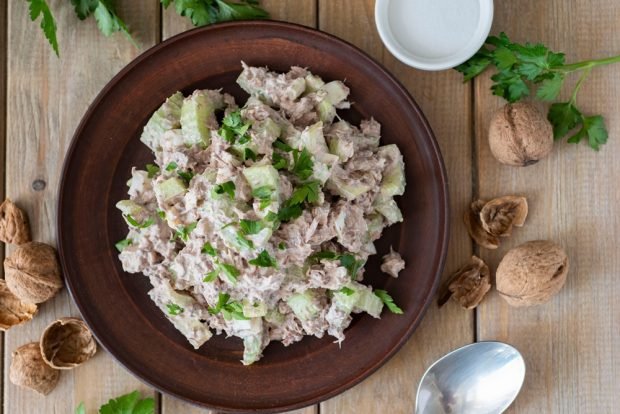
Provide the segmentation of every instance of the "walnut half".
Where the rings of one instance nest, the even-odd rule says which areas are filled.
[[[23,302],[9,290],[4,280],[0,279],[0,330],[5,331],[16,325],[29,321],[33,318],[37,311],[37,305]]]
[[[473,309],[480,303],[491,287],[490,271],[487,265],[481,259],[476,256],[472,256],[471,261],[452,274],[440,290],[438,301],[438,306],[442,306],[451,298],[455,300],[465,309]]]
[[[499,247],[500,241],[499,237],[505,237],[510,236],[513,226],[522,227],[528,214],[528,205],[525,197],[517,196],[503,196],[487,202],[483,200],[477,200],[471,203],[470,208],[464,215],[464,221],[468,231],[473,240],[480,246],[490,249],[495,249]]]
[[[26,213],[14,204],[8,197],[0,206],[0,241],[10,244],[20,245],[29,241],[30,241],[30,233],[28,219]]]
[[[90,359],[96,353],[97,347],[96,343],[90,330],[80,318],[68,317],[53,321],[44,331],[40,340],[40,346],[42,355],[45,362],[52,367],[58,369],[71,369],[80,365]]]

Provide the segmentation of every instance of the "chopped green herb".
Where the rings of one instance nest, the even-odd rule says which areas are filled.
[[[56,31],[57,29],[56,23],[47,3],[45,0],[26,0],[30,3],[29,8],[30,20],[35,21],[40,15],[42,16],[40,26],[44,33],[44,34],[56,55],[59,56],[59,50]]]
[[[226,194],[232,199],[236,198],[235,197],[235,193],[236,187],[233,181],[228,181],[221,184],[216,185],[214,188],[215,193],[219,195]]]
[[[341,256],[337,253],[332,251],[320,251],[316,253],[315,253],[310,256],[309,257],[310,260],[317,260],[323,259],[334,260],[340,257]]]
[[[230,294],[220,292],[218,295],[218,300],[215,306],[213,307],[209,307],[208,309],[209,313],[214,314],[216,314],[220,312],[223,306],[227,303],[230,298]]]
[[[350,288],[345,286],[346,287],[341,288],[338,292],[345,294],[346,296],[350,296],[355,293],[353,289]]]
[[[236,240],[241,246],[249,249],[253,249],[254,247],[254,243],[246,238],[243,232],[239,231],[236,236]]]
[[[134,217],[129,214],[128,213],[125,217],[126,221],[132,226],[140,229],[147,228],[153,224],[154,220],[151,216],[141,223],[139,223]]]
[[[219,268],[229,280],[232,284],[236,283],[237,279],[240,274],[240,272],[237,268],[232,265],[224,263],[219,263],[218,266]]]
[[[179,15],[188,17],[195,26],[202,26],[224,21],[248,19],[256,19],[268,17],[269,15],[266,11],[259,6],[257,0],[238,0],[234,1],[226,0],[203,0],[199,1],[195,0],[176,0],[175,5],[175,9]],[[172,3],[172,0],[160,0],[165,9]]]
[[[205,242],[201,250],[201,253],[210,255],[211,256],[215,256],[217,255],[217,251],[215,249],[209,242]]]
[[[203,282],[213,282],[217,277],[219,273],[220,272],[216,269],[207,273],[203,279]]]
[[[275,190],[275,188],[271,186],[263,186],[256,188],[252,193],[253,197],[263,200],[266,199],[270,199],[272,195]]]
[[[258,234],[264,227],[264,226],[261,221],[249,220],[245,219],[241,219],[239,223],[239,226],[242,232],[246,235],[251,235]]]
[[[227,142],[231,144],[233,144],[235,140],[235,132],[230,129],[223,127],[218,131],[218,132],[221,137]]]
[[[275,213],[271,211],[270,211],[266,214],[265,219],[267,221],[272,222],[278,219],[278,215]]]
[[[248,148],[245,148],[244,151],[244,160],[252,159],[250,160],[255,161],[257,160],[257,155],[255,152]],[[241,139],[239,142],[241,143]]]
[[[303,210],[301,206],[297,204],[293,205],[288,205],[286,202],[278,212],[278,220],[282,222],[286,222],[299,217],[303,214]]]
[[[382,300],[382,301],[392,313],[399,314],[403,314],[403,313],[402,309],[397,306],[394,302],[392,297],[384,290],[376,289],[375,291],[374,289],[374,294]]]
[[[230,144],[234,144],[236,136],[240,138],[239,142],[242,144],[248,142],[250,138],[246,134],[250,126],[250,122],[243,122],[240,111],[236,110],[225,116],[222,122],[222,126],[218,132],[220,136]]]
[[[288,167],[288,160],[284,157],[277,153],[274,153],[272,157],[272,166],[277,170],[279,170],[284,169]]]
[[[184,309],[178,305],[174,303],[171,302],[166,305],[168,312],[168,314],[174,316],[178,315],[184,311]]]
[[[116,249],[120,252],[121,252],[127,247],[132,244],[132,240],[130,239],[123,239],[115,244]]]
[[[243,320],[248,320],[249,318],[244,315],[243,311],[243,307],[241,303],[235,301],[231,301],[222,307],[222,312],[224,319],[228,320],[232,319]]]
[[[154,414],[155,410],[155,403],[153,398],[149,398],[141,399],[141,394],[137,391],[120,396],[114,399],[110,399],[106,404],[100,407],[99,414]],[[85,410],[82,412],[78,412],[75,414],[84,414]],[[79,405],[83,408],[83,404]]]
[[[281,250],[285,250],[286,248],[286,244],[284,242],[280,242],[278,245],[278,249]]]
[[[289,152],[293,151],[293,148],[280,139],[278,139],[271,145],[276,148],[285,152]]]
[[[194,175],[191,171],[184,171],[186,172],[181,171],[177,173],[180,178],[181,178],[188,186],[190,182]]]
[[[185,242],[187,242],[189,237],[189,235],[196,227],[198,222],[194,222],[187,225],[188,226],[180,227],[175,233],[177,237]]]
[[[173,171],[178,168],[178,166],[176,162],[171,162],[166,166],[165,170],[171,172],[169,171]]]
[[[318,181],[312,181],[302,184],[300,187],[296,188],[288,202],[292,205],[297,204],[301,204],[305,202],[312,203],[318,201],[320,189]]]
[[[335,252],[331,251],[319,251],[319,252],[312,254],[309,258],[310,261],[318,261],[322,259],[333,260],[339,260],[341,266],[346,268],[351,278],[355,278],[361,267],[365,264],[365,260],[357,260],[355,256],[349,253],[343,254],[339,254]]]
[[[251,138],[251,137],[248,133],[245,134],[239,138],[238,142],[239,144],[243,145],[249,142]],[[257,156],[250,150],[246,148],[246,160],[247,158],[247,152],[249,151],[253,154],[255,158]]]
[[[159,174],[160,169],[157,165],[151,164],[146,164],[146,169],[148,178],[153,178],[158,172]]]
[[[256,266],[263,267],[276,267],[276,262],[275,258],[271,257],[267,251],[263,250],[256,258],[248,261],[248,263]]]
[[[165,211],[161,210],[158,210],[157,213],[159,217],[163,220],[167,219],[166,218],[166,215]]]
[[[293,150],[293,160],[294,162],[292,170],[293,174],[294,174],[302,180],[306,180],[311,176],[313,172],[313,168],[314,164],[310,153],[305,147],[301,151]]]
[[[263,210],[271,205],[272,201],[268,199],[264,199],[266,200],[261,200],[259,204],[259,209],[262,210]]]

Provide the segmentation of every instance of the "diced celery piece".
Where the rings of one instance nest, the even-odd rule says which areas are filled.
[[[279,325],[283,324],[286,318],[285,316],[276,309],[269,309],[264,317],[264,318],[267,322],[275,325]]]
[[[345,162],[349,159],[354,155],[354,147],[353,143],[340,137],[335,136],[328,138],[328,146],[331,153],[337,155],[340,161]]]
[[[345,198],[348,200],[352,200],[369,191],[371,188],[368,184],[356,183],[354,184],[348,183],[344,177],[345,173],[337,164],[332,169],[332,173],[326,183],[326,187],[332,192]]]
[[[319,115],[319,119],[326,124],[331,124],[336,116],[336,110],[335,106],[326,99],[318,103],[316,107],[317,111]]]
[[[323,123],[319,121],[316,123],[305,128],[302,132],[300,138],[300,142],[301,146],[306,148],[311,154],[328,153],[328,148],[323,135]]]
[[[378,147],[377,155],[388,161],[383,172],[383,176],[381,184],[380,197],[382,200],[386,200],[396,195],[400,195],[404,194],[405,188],[405,177],[403,157],[398,147],[394,144]]]
[[[320,309],[315,299],[316,293],[311,288],[301,293],[296,293],[290,296],[286,301],[286,302],[291,308],[296,317],[302,321],[306,321],[317,316],[320,310]]]
[[[332,105],[336,105],[343,101],[347,99],[349,93],[349,89],[343,82],[339,81],[331,81],[322,86],[320,89],[328,93],[327,94],[325,100],[332,104]]]
[[[375,205],[375,209],[385,217],[388,225],[403,221],[403,217],[401,212],[396,202],[392,199],[382,201]]]
[[[183,94],[180,92],[176,92],[165,101],[153,114],[145,126],[140,138],[141,141],[154,151],[160,148],[160,139],[164,132],[170,130],[175,129],[180,127],[181,108],[183,101]]]
[[[224,103],[222,95],[218,91],[196,90],[193,94],[184,99],[181,111],[180,121],[185,142],[190,145],[199,144],[207,147],[210,143],[210,131],[209,126],[218,125],[215,116],[215,111],[224,107]]]
[[[186,184],[180,178],[176,177],[171,177],[166,180],[155,185],[155,192],[161,196],[164,200],[168,200],[185,192],[187,188]]]
[[[321,185],[324,185],[331,175],[331,170],[338,161],[338,156],[325,152],[327,153],[319,153],[315,155],[313,171],[312,177],[318,181],[319,181]]]
[[[121,200],[116,204],[116,208],[120,210],[124,215],[130,215],[135,217],[139,215],[142,211],[143,207],[131,200]]]
[[[305,78],[306,84],[306,88],[305,92],[308,93],[315,92],[322,87],[325,83],[319,76],[311,74],[308,74]]]
[[[383,307],[383,303],[380,298],[373,293],[371,288],[364,286],[364,288],[358,288],[359,297],[356,303],[355,308],[365,312],[376,318],[379,318]]]
[[[276,195],[279,191],[279,175],[277,170],[271,165],[267,164],[268,165],[256,165],[244,168],[242,172],[252,189],[255,190],[260,187],[267,186],[273,188]]]
[[[252,302],[246,299],[242,300],[243,313],[244,315],[251,318],[256,317],[264,317],[267,313],[267,306],[262,302]]]
[[[245,365],[250,365],[255,362],[259,360],[262,354],[262,341],[260,335],[249,335],[243,338],[244,348],[243,358],[241,362]]]

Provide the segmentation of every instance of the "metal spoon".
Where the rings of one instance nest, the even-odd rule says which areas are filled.
[[[525,374],[525,365],[522,355],[512,346],[499,342],[479,342],[465,346],[447,354],[430,366],[422,378],[418,390],[416,400],[416,414],[498,414],[507,409],[517,396],[523,383]]]

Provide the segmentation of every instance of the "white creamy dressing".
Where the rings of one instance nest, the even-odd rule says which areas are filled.
[[[480,18],[480,0],[390,0],[388,8],[388,19],[394,39],[409,53],[427,59],[440,59],[454,54],[466,47],[478,29]]]

